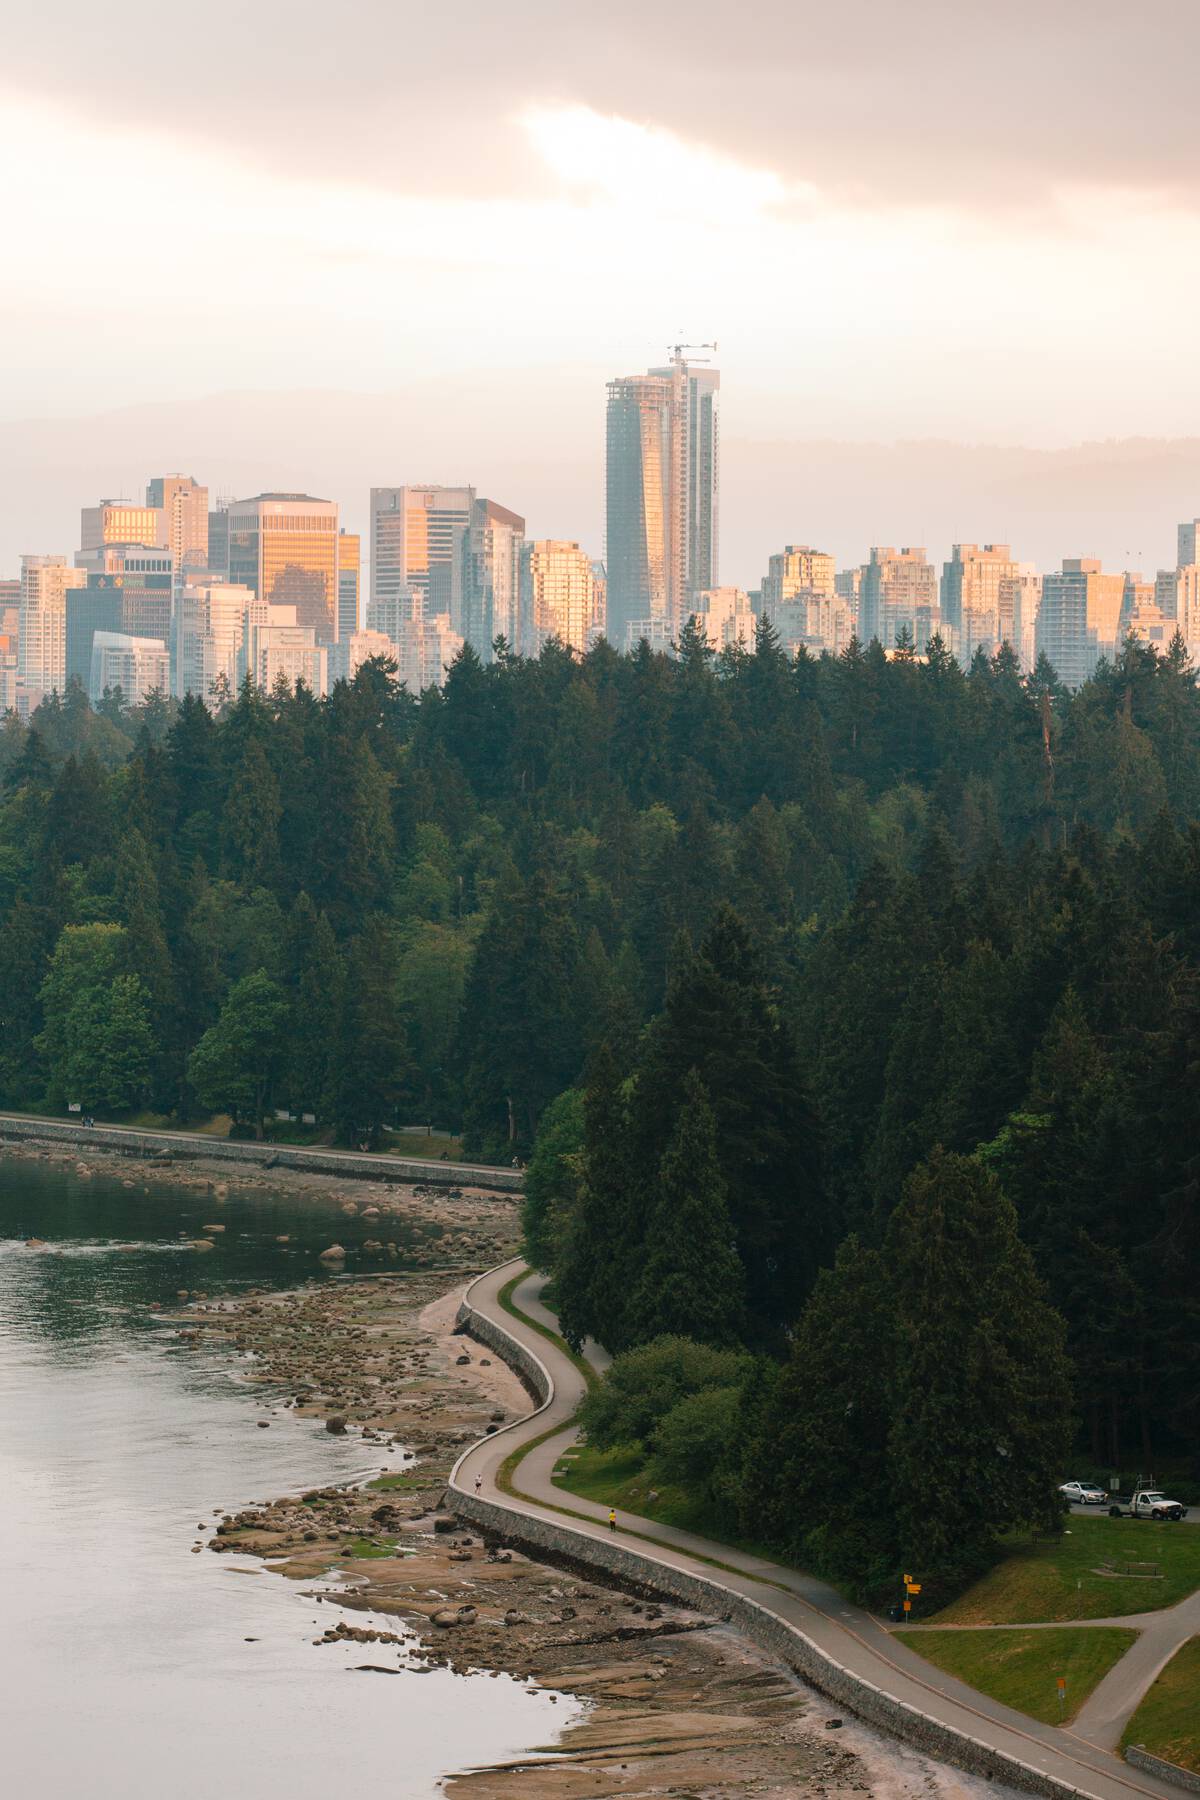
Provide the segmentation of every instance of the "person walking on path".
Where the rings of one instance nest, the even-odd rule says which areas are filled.
[[[610,1506],[609,1515],[609,1530],[615,1532],[617,1529],[617,1525],[615,1509]]]
[[[476,1495],[480,1494],[482,1482],[482,1476],[478,1473],[475,1478],[474,1487]]]

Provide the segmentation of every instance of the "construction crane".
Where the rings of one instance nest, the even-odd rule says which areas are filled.
[[[716,352],[718,347],[717,341],[709,343],[691,344],[678,343],[668,347],[672,353],[672,361],[677,364],[682,364],[685,360],[684,352],[696,350],[704,350]],[[707,358],[700,358],[699,361],[707,361]]]

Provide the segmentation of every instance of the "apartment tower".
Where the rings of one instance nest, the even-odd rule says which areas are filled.
[[[695,596],[718,586],[719,514],[719,370],[690,364],[679,348],[668,366],[649,370],[646,375],[618,378],[608,383],[606,437],[607,620],[610,638],[619,649],[628,646],[633,628],[650,621],[675,634],[695,608]]]

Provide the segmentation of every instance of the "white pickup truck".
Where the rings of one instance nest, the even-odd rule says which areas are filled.
[[[1129,1502],[1119,1501],[1109,1506],[1109,1516],[1114,1518],[1127,1517],[1178,1522],[1187,1516],[1188,1508],[1157,1490],[1136,1490]]]

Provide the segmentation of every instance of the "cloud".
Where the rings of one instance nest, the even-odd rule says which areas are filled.
[[[1200,188],[1200,143],[1194,128],[1193,71],[1200,42],[1200,13],[1192,0],[1006,0],[838,0],[697,0],[683,15],[675,0],[609,0],[604,8],[563,5],[560,0],[460,0],[448,9],[410,0],[348,0],[336,10],[314,0],[211,0],[201,13],[164,12],[157,0],[62,0],[53,8],[24,8],[6,23],[4,78],[15,92],[56,97],[108,124],[116,115],[216,145],[290,174],[338,181],[350,176],[399,193],[516,194],[535,193],[546,172],[509,120],[525,109],[581,108],[709,144],[719,155],[866,206],[951,203],[1034,208],[1063,182],[1166,188],[1194,197]],[[648,174],[662,174],[647,138]]]

